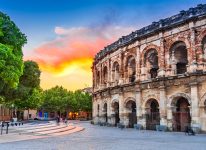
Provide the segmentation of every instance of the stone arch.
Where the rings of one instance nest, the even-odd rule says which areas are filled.
[[[125,72],[125,78],[129,78],[129,82],[134,82],[135,81],[136,69],[136,59],[133,55],[129,55],[126,59],[125,66],[125,70],[124,68]]]
[[[188,59],[188,50],[184,41],[175,41],[171,46],[169,50],[169,57],[170,63],[172,66],[172,67],[176,73],[177,74],[181,74],[187,72],[187,66],[189,62]]]
[[[96,86],[99,86],[100,82],[100,71],[98,70],[96,70]]]
[[[147,52],[148,54],[148,51],[152,50],[150,49],[155,49],[158,53],[160,51],[160,47],[154,44],[150,44],[146,46],[141,53],[141,57],[140,55],[141,61],[142,66],[144,63],[144,57]]]
[[[206,30],[202,30],[204,31],[201,31],[197,40],[197,44],[201,44],[203,39],[206,35]]]
[[[175,42],[180,41],[184,42],[186,46],[187,52],[189,54],[189,50],[190,50],[191,46],[189,39],[181,36],[181,37],[179,36],[175,36],[177,37],[173,37],[171,38],[165,39],[165,52],[166,64],[169,69],[171,67],[171,63],[169,57],[170,59],[170,49]],[[188,61],[190,62],[192,61],[190,55],[189,55],[188,56]]]
[[[159,125],[160,123],[160,118],[159,105],[160,107],[158,100],[153,98],[148,99],[145,103],[145,107],[144,110],[145,108],[146,122],[146,129],[150,130],[154,130],[156,129],[156,125]]]
[[[132,97],[128,97],[125,101],[124,107],[125,105],[124,110],[125,110],[127,119],[126,119],[127,121],[126,126],[134,128],[133,127],[135,126],[133,125],[137,123],[137,119],[136,114],[137,113],[136,110],[136,102],[134,98]]]
[[[105,66],[103,68],[103,84],[107,84],[108,78],[108,68],[109,67]]]
[[[155,95],[157,94],[152,94],[154,95],[148,95],[144,100],[142,104],[142,107],[143,109],[146,108],[147,102],[151,99],[155,99],[158,103],[159,105],[160,102],[158,96]]]
[[[203,54],[203,60],[206,61],[206,35],[204,35],[203,39],[202,37],[201,46],[201,50]]]
[[[126,104],[130,101],[132,101],[136,103],[136,102],[135,98],[131,97],[129,97],[125,99],[124,103],[124,107],[126,107]]]
[[[187,49],[188,49],[192,46],[189,45],[191,45],[189,39],[188,39],[184,37],[180,37],[178,36],[169,40],[166,40],[166,50],[169,51],[169,49],[173,46],[171,45],[175,45],[173,44],[179,41],[181,41],[185,43]]]
[[[111,102],[111,108],[115,102],[119,103],[119,100],[117,99],[113,99]]]
[[[192,101],[191,103],[191,98],[188,94],[184,93],[177,93],[173,95],[168,98],[168,103],[166,104],[170,107],[175,105],[178,99],[178,98],[182,97],[188,100],[188,101],[191,107]]]
[[[185,131],[186,127],[190,126],[191,122],[191,112],[190,108],[191,104],[191,100],[189,96],[187,94],[183,93],[178,93],[169,97],[170,102],[170,106],[172,109],[172,127],[174,131]]]
[[[200,106],[204,106],[204,104],[206,100],[206,92],[200,99],[200,103],[199,104]]]
[[[116,126],[118,125],[116,124],[120,122],[119,111],[119,100],[117,99],[113,99],[111,102],[111,107],[112,119],[113,123],[111,124],[114,124]]]
[[[115,61],[112,66],[112,78],[113,82],[117,82],[118,83],[119,82],[120,70],[120,66],[118,61]]]
[[[150,98],[148,99],[144,102],[144,107],[147,108],[151,103],[151,102],[155,100],[157,103],[159,107],[159,101],[155,98]]]

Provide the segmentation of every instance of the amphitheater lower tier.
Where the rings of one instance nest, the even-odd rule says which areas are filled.
[[[141,125],[145,129],[156,129],[157,125],[162,125],[167,127],[171,131],[184,131],[187,126],[196,127],[202,131],[206,131],[206,74],[202,72],[203,73],[189,74],[185,74],[181,76],[164,77],[160,78],[153,79],[142,82],[133,82],[133,83],[104,88],[93,93],[93,120],[95,124],[102,123],[106,123],[110,125],[115,126],[120,123],[127,127],[132,127],[136,124]]]

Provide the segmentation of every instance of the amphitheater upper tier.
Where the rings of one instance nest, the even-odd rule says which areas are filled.
[[[206,130],[206,116],[206,70],[206,4],[201,4],[196,7],[190,8],[186,11],[182,11],[174,16],[154,22],[150,25],[135,31],[126,36],[122,36],[119,40],[106,47],[95,56],[94,62],[92,67],[93,75],[93,117],[96,122],[106,122],[113,124],[120,122],[128,126],[135,123],[141,124],[145,127],[149,126],[152,121],[157,122],[157,124],[163,124],[171,128],[174,123],[174,112],[179,112],[183,106],[187,107],[189,115],[185,117],[187,121],[178,124],[191,123],[197,123],[201,125],[202,129]],[[146,116],[152,113],[159,113],[159,122],[152,120],[148,121]],[[135,112],[135,117],[132,118],[131,113]]]

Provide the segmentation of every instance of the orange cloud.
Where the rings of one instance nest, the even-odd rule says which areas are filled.
[[[95,28],[88,28],[84,27],[74,28],[70,28],[68,29],[60,27],[56,27],[54,30],[56,37],[55,39],[47,42],[39,46],[35,49],[29,52],[25,51],[25,55],[24,60],[32,60],[36,61],[39,65],[43,73],[42,82],[46,86],[48,80],[45,76],[46,73],[51,78],[55,76],[59,78],[64,76],[73,75],[78,76],[78,72],[82,74],[78,77],[80,77],[87,83],[92,83],[91,74],[91,67],[93,58],[97,52],[113,42],[123,35],[126,35],[134,29],[131,27],[108,26],[103,28],[99,27]],[[90,81],[86,81],[89,74],[85,72],[89,72]],[[73,78],[72,84],[75,80]],[[78,80],[80,79],[75,79]]]

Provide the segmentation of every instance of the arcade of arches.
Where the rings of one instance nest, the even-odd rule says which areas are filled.
[[[139,35],[140,31],[131,33],[131,34],[120,39],[99,52],[95,57],[92,68],[93,74],[93,117],[94,123],[105,122],[114,126],[121,123],[128,127],[133,127],[134,124],[140,124],[146,129],[153,130],[158,125],[163,125],[167,126],[169,130],[176,131],[184,131],[186,126],[196,126],[200,127],[202,131],[206,131],[206,22],[206,13],[200,17],[184,21],[185,17],[177,24],[170,25],[168,28],[161,28],[152,30],[144,31],[155,26],[155,23],[141,30],[141,35]],[[122,41],[135,37],[137,37],[128,42],[121,44]],[[138,34],[133,37],[132,34]]]

